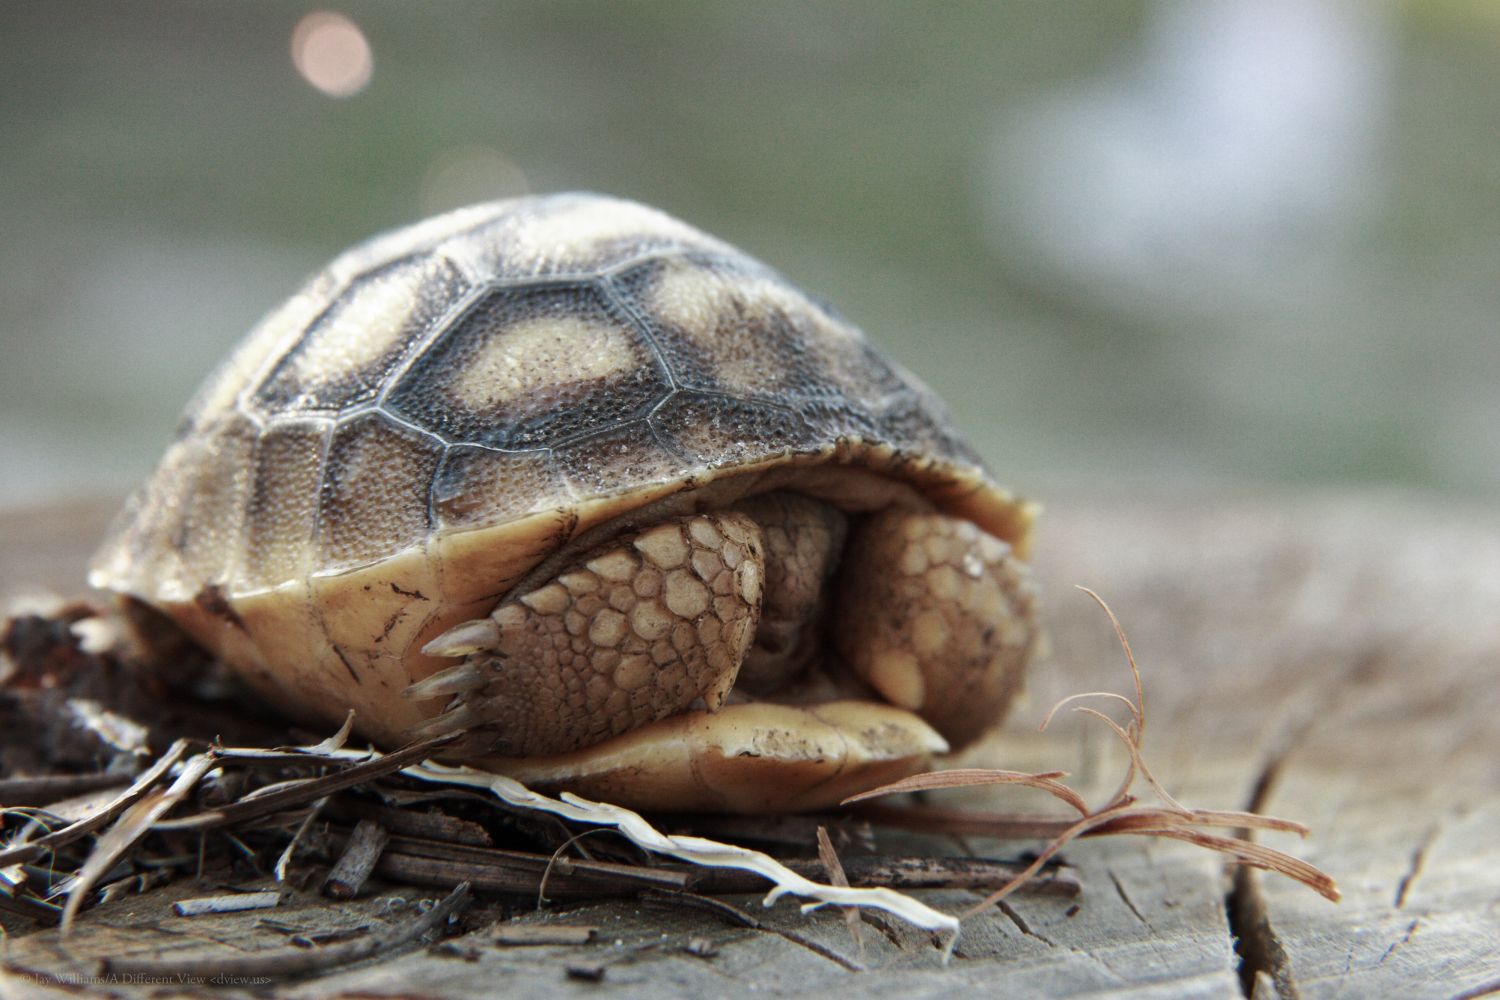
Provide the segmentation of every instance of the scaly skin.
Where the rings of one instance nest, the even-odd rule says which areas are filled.
[[[748,515],[726,511],[673,519],[630,535],[568,567],[539,588],[502,602],[487,618],[466,622],[427,645],[429,654],[465,656],[465,662],[408,689],[412,697],[455,694],[446,712],[423,726],[415,735],[427,736],[469,728],[471,734],[449,751],[458,757],[492,753],[515,757],[557,754],[588,746],[702,704],[710,711],[718,709],[734,683],[757,627],[764,569],[759,528]]]
[[[457,626],[427,645],[429,655],[464,656],[464,661],[408,689],[411,698],[453,696],[444,713],[413,732],[416,737],[466,730],[470,734],[448,752],[455,756],[546,757],[594,750],[608,757],[610,739],[703,708],[711,719],[692,730],[701,752],[718,738],[743,741],[743,724],[719,712],[732,688],[738,699],[801,702],[810,695],[794,683],[816,667],[835,677],[839,661],[895,707],[916,714],[955,747],[970,742],[1001,720],[1037,640],[1031,584],[1009,547],[969,522],[931,511],[894,507],[852,521],[828,503],[782,490],[738,501],[729,510],[679,517],[623,536],[568,563],[551,579],[505,600],[487,616]]]
[[[800,674],[818,654],[832,576],[842,552],[847,531],[847,519],[843,512],[827,503],[791,491],[773,491],[737,502],[733,509],[751,516],[760,527],[765,555],[765,583],[755,643],[747,653],[736,685],[741,692],[759,696],[776,691]]]
[[[915,711],[958,748],[998,724],[1022,683],[1025,667],[1040,637],[1034,614],[1035,592],[1024,567],[1007,546],[970,522],[935,513],[891,508],[861,520],[851,532],[837,586],[834,626],[835,645],[849,666],[891,703]]]

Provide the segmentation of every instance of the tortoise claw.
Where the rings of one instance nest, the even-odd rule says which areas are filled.
[[[439,657],[466,656],[477,651],[494,649],[501,640],[501,627],[491,618],[487,617],[464,622],[446,631],[423,646],[422,651],[425,655]]]
[[[424,699],[467,692],[483,686],[487,679],[487,671],[472,661],[466,661],[455,666],[443,669],[418,682],[412,684],[402,691],[404,697],[412,699]]]
[[[466,703],[435,717],[409,730],[408,735],[412,740],[425,740],[467,730],[483,721],[482,716]]]

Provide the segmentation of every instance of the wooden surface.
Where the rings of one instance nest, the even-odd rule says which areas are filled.
[[[1147,758],[1165,785],[1193,806],[1261,809],[1310,824],[1315,835],[1304,843],[1278,834],[1266,842],[1300,853],[1337,877],[1346,898],[1336,906],[1277,876],[1237,877],[1220,859],[1184,845],[1124,838],[1073,845],[1066,853],[1086,887],[1080,901],[1024,896],[967,922],[951,965],[918,933],[866,930],[861,954],[840,914],[737,901],[766,925],[758,930],[679,906],[609,903],[541,910],[522,920],[599,926],[590,945],[505,947],[481,928],[438,949],[417,949],[286,986],[290,995],[462,997],[498,991],[544,995],[661,996],[816,995],[844,989],[905,999],[959,995],[1241,996],[1366,997],[1471,997],[1500,991],[1500,520],[1491,512],[1428,501],[1344,497],[1325,500],[1050,504],[1036,555],[1054,647],[1004,734],[973,756],[1007,768],[1068,768],[1097,802],[1120,774],[1121,754],[1101,733],[1073,719],[1039,735],[1034,725],[1056,697],[1081,690],[1128,690],[1129,680],[1106,620],[1071,584],[1099,589],[1119,613],[1144,668],[1148,701]],[[171,901],[200,893],[185,883],[92,910],[69,941],[48,930],[3,942],[5,995],[170,995],[199,989],[192,985],[89,980],[98,956],[153,952],[214,956],[285,944],[285,935],[257,924],[268,912],[193,918],[171,916]],[[80,507],[57,516],[15,515],[0,521],[0,581],[34,580],[61,587],[79,579],[81,554],[99,529],[98,515]],[[343,904],[338,919],[377,926],[406,912],[377,897]],[[986,794],[985,806],[1034,812],[1048,804],[1024,794]],[[970,892],[926,893],[929,903],[959,909],[976,899]],[[269,911],[284,925],[313,917],[309,902]],[[1027,847],[972,840],[968,846],[993,857]],[[601,983],[569,977],[569,967],[604,971]]]

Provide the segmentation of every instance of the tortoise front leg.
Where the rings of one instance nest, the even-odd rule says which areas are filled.
[[[958,748],[998,724],[1022,683],[1025,667],[1039,641],[1034,592],[1026,567],[1012,554],[1009,546],[967,521],[932,512],[890,508],[853,523],[840,572],[834,623],[835,646],[853,670],[890,702],[918,713]]]
[[[554,579],[525,594],[508,596],[487,617],[466,622],[444,633],[423,649],[430,656],[463,656],[465,661],[410,686],[406,695],[417,699],[452,696],[444,712],[411,733],[420,738],[468,729],[470,736],[444,754],[527,756],[554,754],[584,747],[702,704],[712,711],[721,706],[753,641],[759,614],[764,568],[759,528],[751,518],[735,511],[680,517],[626,536],[564,568]]]

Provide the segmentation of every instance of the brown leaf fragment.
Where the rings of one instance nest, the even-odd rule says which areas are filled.
[[[1078,793],[1056,779],[1068,776],[1060,771],[1032,773],[987,769],[951,769],[914,775],[844,799],[842,804],[847,805],[886,795],[948,788],[995,784],[1017,784],[1044,790],[1070,805],[1082,815],[1088,815],[1089,811],[1087,805]]]

